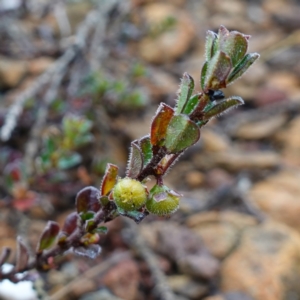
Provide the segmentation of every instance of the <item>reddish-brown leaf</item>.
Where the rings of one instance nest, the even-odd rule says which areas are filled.
[[[29,253],[28,249],[23,242],[20,236],[17,239],[17,246],[16,265],[16,271],[18,272],[23,270],[27,265],[29,258]]]
[[[174,114],[174,110],[169,106],[164,103],[161,103],[153,120],[151,126],[151,136],[150,140],[153,147],[160,147],[164,145],[164,143],[166,135],[167,128],[170,121]]]
[[[48,221],[48,222],[39,240],[39,242],[37,248],[37,252],[40,253],[44,250],[50,248],[54,243],[58,234],[60,229],[58,223],[57,223],[53,221]]]

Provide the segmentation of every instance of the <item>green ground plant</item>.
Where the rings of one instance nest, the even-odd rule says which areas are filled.
[[[101,235],[107,233],[107,229],[103,224],[121,215],[128,217],[138,223],[151,213],[159,216],[170,215],[178,209],[181,195],[171,189],[164,184],[164,176],[182,154],[200,139],[200,130],[210,119],[244,103],[241,97],[233,96],[225,99],[222,90],[244,74],[247,70],[260,56],[256,53],[247,53],[249,36],[236,31],[229,31],[222,25],[217,34],[211,31],[207,32],[205,51],[205,62],[202,68],[200,79],[201,92],[194,93],[194,80],[189,74],[185,73],[182,78],[175,107],[171,107],[164,103],[160,104],[152,121],[151,128],[149,134],[131,143],[131,149],[125,178],[120,178],[118,174],[118,166],[108,163],[102,181],[100,189],[90,186],[85,188],[78,192],[75,203],[76,211],[68,215],[62,228],[55,222],[49,221],[39,240],[34,258],[30,258],[29,251],[19,236],[17,240],[17,255],[15,267],[9,273],[0,273],[0,279],[9,279],[15,282],[26,278],[16,274],[35,268],[39,270],[48,270],[53,264],[56,257],[68,250],[93,258],[99,254],[100,250],[99,241]],[[4,248],[0,257],[0,266],[6,262],[10,253],[10,248]],[[82,142],[80,135],[73,137],[72,124],[65,124],[65,128],[72,136],[72,141],[78,140]],[[155,184],[149,191],[145,183],[150,176],[155,179]],[[84,122],[84,133],[90,127],[89,123]]]

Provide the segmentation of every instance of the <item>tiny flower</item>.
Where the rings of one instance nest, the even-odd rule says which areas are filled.
[[[125,211],[133,211],[138,209],[142,207],[146,203],[147,197],[147,191],[144,185],[140,182],[134,179],[128,177],[124,177],[126,178],[120,179],[113,189],[113,198],[118,208],[120,208]]]

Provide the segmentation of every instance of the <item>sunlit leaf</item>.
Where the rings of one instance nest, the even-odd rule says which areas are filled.
[[[154,149],[153,148],[154,151],[156,147],[160,147],[163,146],[165,141],[167,129],[169,123],[174,114],[174,110],[169,106],[164,103],[161,103],[152,122],[151,127],[151,136],[150,140],[152,145]]]
[[[118,169],[118,168],[116,165],[108,163],[103,178],[101,185],[101,194],[103,195],[107,195],[112,189],[115,185],[117,181]]]

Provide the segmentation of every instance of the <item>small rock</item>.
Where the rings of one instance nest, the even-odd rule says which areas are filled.
[[[87,14],[91,11],[92,7],[92,5],[90,2],[86,1],[79,1],[81,2],[76,2],[70,3],[66,6],[66,10],[68,18],[70,22],[71,28],[72,26],[72,31],[74,32],[79,24],[83,21]]]
[[[300,116],[295,117],[288,126],[277,133],[276,137],[277,141],[281,143],[283,148],[282,153],[284,157],[285,162],[289,163],[292,166],[296,165],[300,165],[300,158],[299,154],[300,148]]]
[[[253,300],[253,298],[248,295],[244,293],[236,292],[229,292],[231,293],[226,293],[221,295],[209,296],[211,297],[206,297],[202,300]]]
[[[231,171],[237,171],[245,169],[267,169],[276,167],[280,164],[281,160],[280,156],[276,153],[271,151],[253,151],[249,152],[236,149],[231,149],[230,151],[213,153],[203,153],[197,154],[192,158],[195,163],[196,167],[201,168],[210,169],[214,167],[221,167]]]
[[[255,104],[259,107],[265,106],[277,103],[281,103],[287,100],[287,96],[286,92],[275,86],[270,86],[267,84],[265,84],[256,91],[255,100]]]
[[[201,137],[201,142],[203,143],[203,147],[204,151],[209,152],[217,152],[226,151],[228,150],[230,146],[230,142],[226,136],[209,129],[207,129],[202,132]]]
[[[188,227],[193,228],[199,226],[201,226],[206,223],[228,223],[232,224],[237,228],[240,230],[247,228],[247,227],[256,225],[257,223],[256,219],[249,215],[242,214],[234,211],[211,211],[209,212],[202,213],[197,213],[193,215],[187,219],[186,223]]]
[[[297,170],[284,170],[270,177],[263,181],[256,183],[249,192],[250,198],[257,207],[275,220],[282,222],[292,227],[300,232],[300,221],[299,217],[300,213],[300,204],[299,200],[300,190],[300,172]]]
[[[11,253],[7,262],[10,263],[14,263],[15,261],[15,259],[17,247],[16,248],[17,243],[15,238],[11,237],[7,237],[5,238],[0,238],[0,254],[1,252],[3,247],[6,247],[10,249],[11,251]]]
[[[215,295],[213,296],[206,297],[202,300],[228,300],[226,299],[221,295]]]
[[[139,52],[142,58],[148,62],[158,64],[174,61],[183,55],[190,47],[195,35],[194,26],[189,15],[187,15],[185,11],[180,10],[169,4],[163,3],[155,3],[145,6],[142,12],[143,20],[154,33],[156,28],[160,28],[165,21],[172,18],[174,24],[165,30],[151,36],[151,33],[140,42],[139,47]]]
[[[225,292],[232,292],[239,291],[250,295],[255,300],[280,300],[293,299],[293,295],[299,295],[300,289],[299,285],[300,275],[300,238],[297,232],[282,224],[270,222],[265,222],[267,223],[246,229],[243,235],[240,246],[230,256],[226,258],[222,265],[221,278],[221,290]]]
[[[237,0],[231,1],[227,3],[221,0],[217,0],[212,4],[211,2],[211,7],[216,13],[234,16],[244,14],[246,13],[246,5],[244,5],[244,3]]]
[[[194,280],[190,277],[185,275],[174,275],[172,276],[168,276],[167,280],[170,287],[174,292],[189,299],[198,299],[202,297],[208,293],[208,286],[203,284],[200,282]]]
[[[28,64],[26,61],[22,61],[12,60],[1,56],[0,59],[0,86],[6,88],[13,88],[17,86],[27,73],[28,71]]]
[[[219,168],[213,168],[207,172],[205,177],[207,185],[211,188],[216,189],[214,188],[218,188],[222,186],[229,186],[233,184],[234,183],[234,179],[232,175],[230,173],[223,169]]]
[[[125,300],[137,299],[139,282],[140,276],[138,267],[136,261],[127,259],[122,261],[114,266],[107,272],[103,278],[103,284],[113,292],[117,296]]]
[[[205,177],[204,174],[198,171],[189,171],[191,172],[187,172],[185,176],[186,183],[190,186],[188,187],[195,188],[201,186],[204,182],[205,181]]]
[[[298,5],[291,5],[291,2],[290,5],[288,5],[284,6],[281,10],[274,13],[273,17],[281,27],[283,27],[289,32],[296,30],[300,28],[300,21],[299,19],[300,9]]]
[[[82,296],[87,293],[89,293],[95,290],[97,287],[96,283],[92,280],[87,278],[82,278],[78,284],[72,286],[72,290],[71,292],[72,294],[76,299]]]
[[[115,296],[106,289],[101,289],[101,290],[96,292],[90,293],[87,294],[81,297],[80,300],[115,300],[124,300],[120,298]]]
[[[217,212],[213,211],[211,212],[201,213],[195,214],[187,219],[187,225],[192,228],[195,233],[200,236],[208,250],[216,257],[220,259],[223,259],[236,247],[243,230],[250,226],[254,226],[257,222],[253,217],[239,213],[231,211],[225,211]]]
[[[160,253],[166,256],[178,265],[179,268],[183,273],[198,277],[209,279],[213,277],[217,274],[219,266],[219,262],[209,253],[198,236],[186,227],[180,226],[176,223],[172,222],[162,222],[156,221],[155,223],[147,224],[141,226],[141,231],[145,237],[150,246]]]
[[[170,95],[174,95],[174,99],[176,97],[175,94],[178,89],[178,88],[180,81],[173,76],[169,73],[159,69],[160,68],[156,68],[154,69],[150,69],[149,71],[149,75],[143,82],[145,86],[149,91],[151,100],[152,98],[157,99],[155,98],[161,99],[162,96]]]
[[[229,224],[206,224],[201,227],[199,226],[194,229],[194,232],[198,234],[203,240],[205,245],[216,258],[222,259],[226,257],[235,246],[238,240],[238,231],[233,225]]]
[[[140,5],[149,3],[160,2],[157,0],[131,0],[132,5]],[[166,2],[168,2],[172,4],[172,5],[179,6],[183,6],[186,2],[186,0],[166,0]]]
[[[29,66],[29,73],[33,75],[38,75],[42,73],[48,69],[52,64],[53,63],[53,59],[49,57],[41,57],[37,58],[33,59],[35,60],[30,61]]]
[[[282,114],[278,115],[272,116],[261,121],[252,122],[241,124],[236,130],[233,134],[234,137],[244,139],[253,140],[264,139],[269,137],[274,133],[278,131],[284,125],[287,120],[287,116]]]

